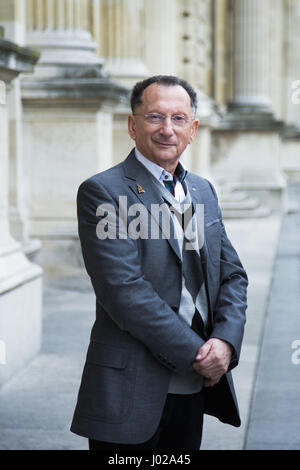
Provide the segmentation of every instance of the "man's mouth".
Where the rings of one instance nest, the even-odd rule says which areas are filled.
[[[174,143],[166,142],[162,142],[154,140],[155,143],[163,147],[168,147],[175,146],[175,144]]]

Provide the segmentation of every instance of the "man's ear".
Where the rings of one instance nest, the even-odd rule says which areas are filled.
[[[134,117],[131,115],[129,115],[128,118],[128,132],[130,137],[134,140],[136,139],[136,135],[135,124]]]
[[[195,120],[192,125],[191,129],[191,133],[190,137],[189,144],[191,144],[195,137],[196,136],[199,124],[199,121],[197,120]]]

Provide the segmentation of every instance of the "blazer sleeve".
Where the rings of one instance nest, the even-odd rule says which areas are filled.
[[[220,264],[220,286],[216,304],[213,313],[213,328],[210,337],[215,337],[223,340],[227,342],[233,347],[233,351],[229,370],[237,366],[239,359],[244,332],[244,328],[246,320],[247,298],[248,277],[244,268],[235,249],[228,238],[222,219],[221,208],[218,206],[219,217],[221,222],[221,241]],[[216,199],[217,195],[212,185],[210,184],[211,188]]]
[[[138,253],[137,241],[130,238],[110,238],[102,239],[97,236],[97,225],[101,219],[96,215],[97,207],[101,204],[106,204],[106,209],[111,210],[112,222],[116,213],[117,229],[119,224],[117,203],[102,184],[91,179],[82,183],[78,190],[77,201],[78,231],[87,272],[90,277],[98,302],[116,324],[131,335],[142,342],[163,365],[174,372],[184,374],[192,370],[192,364],[199,348],[204,342],[189,326],[186,322],[174,312],[168,304],[160,298],[150,283],[144,277]]]

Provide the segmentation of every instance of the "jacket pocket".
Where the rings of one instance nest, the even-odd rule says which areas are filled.
[[[127,349],[99,342],[91,341],[88,350],[78,397],[78,402],[77,406],[79,414],[88,418],[95,420],[116,423],[124,421],[129,413],[132,406],[136,374],[135,367],[135,358],[131,355]]]
[[[99,342],[92,340],[88,350],[86,362],[91,364],[119,369],[124,369],[126,365],[128,358],[128,353],[127,349],[123,348],[116,348],[115,346],[104,343]]]

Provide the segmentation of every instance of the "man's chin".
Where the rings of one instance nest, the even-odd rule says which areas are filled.
[[[174,145],[157,145],[154,152],[157,156],[161,156],[164,158],[176,158],[177,153],[176,148]]]
[[[156,152],[155,153],[155,159],[158,161],[166,162],[170,162],[176,160],[177,156],[176,152],[174,152],[174,149],[163,149],[163,150]]]

